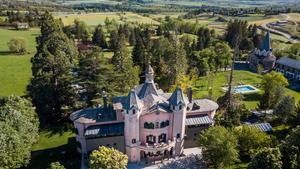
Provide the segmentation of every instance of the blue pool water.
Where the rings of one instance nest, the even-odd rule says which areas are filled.
[[[234,89],[234,93],[243,93],[252,91],[256,91],[256,89],[250,86],[241,86],[239,87],[235,87]]]

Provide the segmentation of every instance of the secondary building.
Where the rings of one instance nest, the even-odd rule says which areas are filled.
[[[106,103],[108,98],[104,97],[104,105],[100,107],[80,110],[73,113],[70,117],[74,124],[76,131],[76,139],[78,143],[77,150],[87,156],[92,151],[101,146],[113,147],[127,154],[130,162],[138,162],[144,160],[157,160],[168,157],[178,156],[182,154],[184,147],[192,147],[197,146],[196,139],[201,130],[205,129],[214,124],[215,113],[218,108],[218,104],[208,99],[193,99],[191,88],[188,92],[187,96],[184,95],[182,89],[178,88],[172,93],[164,93],[154,82],[154,72],[150,65],[145,72],[146,78],[145,82],[133,88],[127,96],[114,97],[111,104]]]
[[[274,68],[276,60],[276,58],[273,54],[272,52],[271,45],[270,33],[268,31],[267,33],[262,44],[259,46],[261,46],[260,48],[256,48],[250,53],[249,58],[248,60],[250,69],[254,70],[252,71],[257,71],[259,65],[261,65],[263,68],[263,72],[270,72]]]
[[[286,78],[300,80],[300,60],[297,60],[285,57],[283,57],[278,60],[277,59],[275,70],[284,74]]]

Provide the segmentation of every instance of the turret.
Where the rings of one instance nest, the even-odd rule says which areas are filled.
[[[128,157],[131,162],[139,161],[140,159],[137,147],[140,140],[139,137],[139,132],[140,134],[139,127],[139,119],[141,112],[142,106],[141,102],[139,98],[134,90],[131,90],[128,95],[126,104],[125,105],[125,124],[124,128],[125,134],[125,139],[126,153]]]
[[[271,43],[270,36],[270,32],[268,31],[264,38],[263,45],[262,46],[262,50],[265,50],[266,52],[271,51]]]
[[[177,138],[176,139],[175,151],[175,155],[179,155],[183,153],[183,145],[185,132],[185,128],[186,110],[188,101],[186,100],[184,96],[181,88],[177,88],[168,100],[169,102],[170,108],[173,112],[174,119],[173,122],[173,137]]]

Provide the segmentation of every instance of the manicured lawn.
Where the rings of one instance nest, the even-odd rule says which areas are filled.
[[[248,84],[258,87],[261,81],[262,77],[263,76],[247,71],[237,70],[234,72],[234,76],[233,85]],[[221,72],[215,74],[213,79],[213,84],[212,88],[213,92],[213,98],[216,99],[221,96],[224,95],[224,90],[223,92],[222,87],[227,84],[228,84],[229,74],[229,72]],[[207,97],[208,95],[208,85],[209,77],[213,76],[214,75],[209,75],[211,76],[201,77],[198,79],[194,85],[194,97],[196,98],[200,98]],[[246,105],[248,109],[254,109],[256,108],[260,98],[263,91],[258,92],[260,93],[246,94],[244,96],[244,102]],[[300,100],[300,93],[289,89],[286,89],[286,94],[290,95],[294,97],[295,97],[296,101]]]
[[[37,143],[32,147],[32,151],[36,151],[49,149],[58,147],[64,145],[68,143],[68,139],[69,139],[76,136],[75,135],[72,131],[68,130],[68,131],[55,132],[51,131],[41,131],[39,135],[39,139]]]
[[[40,33],[38,29],[32,29],[28,31],[20,31],[4,29],[0,29],[0,37],[1,35],[0,47],[0,96],[4,96],[13,94],[16,95],[25,95],[26,87],[31,76],[31,67],[30,58],[34,55],[36,48],[35,37]],[[11,54],[7,46],[7,42],[14,37],[19,37],[24,38],[26,42],[26,46],[28,53],[24,55]]]
[[[76,150],[76,144],[75,135],[71,129],[66,129],[62,126],[57,126],[56,129],[41,129],[38,142],[32,147],[31,159],[30,164],[26,167],[29,169],[44,169],[49,167],[50,163],[58,161],[62,163],[66,168],[70,168],[75,169],[80,168],[80,162],[81,158],[80,154]]]

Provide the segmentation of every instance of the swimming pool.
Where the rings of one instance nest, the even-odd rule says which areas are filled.
[[[249,93],[254,93],[259,91],[258,89],[251,85],[239,85],[241,86],[237,86],[233,87],[233,92],[236,93],[242,94]],[[224,91],[228,91],[228,87],[224,87],[223,89]]]
[[[235,92],[233,93],[242,93],[240,94],[247,93],[258,92],[258,89],[250,85],[241,85],[243,86],[238,86],[234,87],[233,91]]]

